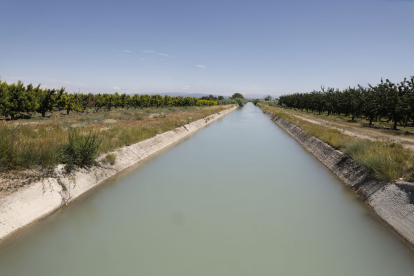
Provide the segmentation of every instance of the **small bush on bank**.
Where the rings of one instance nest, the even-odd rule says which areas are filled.
[[[117,158],[116,154],[107,154],[101,161],[102,163],[107,164],[114,165],[116,161],[116,156]]]
[[[65,169],[68,173],[77,167],[82,168],[89,168],[95,165],[99,165],[95,159],[98,153],[99,148],[102,142],[102,139],[99,139],[96,133],[90,132],[86,135],[82,135],[75,129],[68,129],[68,143],[62,146],[62,154],[61,152],[62,163],[66,164]]]

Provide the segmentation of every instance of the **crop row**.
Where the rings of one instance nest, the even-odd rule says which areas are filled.
[[[350,87],[341,91],[338,89],[321,87],[321,91],[315,91],[308,93],[298,93],[280,96],[279,101],[279,105],[283,107],[293,108],[321,113],[333,114],[351,116],[352,119],[365,117],[369,121],[371,126],[373,121],[379,121],[383,118],[393,122],[393,128],[396,129],[398,123],[407,126],[409,122],[414,122],[414,76],[408,80],[406,79],[399,83],[393,83],[387,79],[384,83],[383,79],[377,86],[370,85],[366,88],[359,85],[355,88]]]
[[[64,110],[68,115],[71,111],[82,112],[89,110],[93,110],[94,112],[103,111],[109,111],[113,108],[127,108],[164,107],[175,106],[173,107],[190,106],[210,106],[217,105],[217,101],[200,99],[193,97],[175,97],[156,95],[149,95],[145,94],[141,95],[136,94],[131,96],[126,94],[87,94],[75,93],[73,94],[65,92],[65,88],[58,89],[41,89],[40,86],[35,87],[31,84],[26,86],[21,82],[10,84],[0,81],[0,116],[15,118],[25,118],[29,117],[36,112],[41,114],[44,118],[47,112],[60,111]]]

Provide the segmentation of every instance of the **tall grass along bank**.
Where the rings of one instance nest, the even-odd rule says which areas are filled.
[[[85,114],[81,116],[73,115],[40,119],[6,121],[0,122],[0,192],[12,192],[21,186],[27,185],[36,180],[43,175],[48,176],[51,168],[61,163],[67,164],[68,171],[76,167],[89,167],[93,162],[95,156],[106,153],[120,147],[127,146],[152,137],[159,134],[187,124],[221,111],[230,106],[197,107],[184,107],[148,108],[136,110],[114,109],[110,112]]]
[[[258,104],[263,108],[270,111],[277,116],[286,120],[294,124],[304,130],[306,134],[317,137],[345,154],[367,169],[371,174],[379,179],[389,181],[401,180],[414,181],[414,154],[397,143],[393,142],[370,141],[349,136],[344,134],[338,130],[314,124],[287,113],[283,108],[274,107],[266,105]]]

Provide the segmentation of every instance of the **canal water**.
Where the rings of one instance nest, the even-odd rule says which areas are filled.
[[[369,212],[367,207],[320,163],[257,108],[250,104],[231,113],[185,140],[111,180],[73,203],[0,244],[0,275],[4,276],[129,275],[324,275],[330,276],[368,275],[414,275],[414,254]]]

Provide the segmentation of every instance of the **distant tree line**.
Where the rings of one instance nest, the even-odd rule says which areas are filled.
[[[237,104],[240,106],[244,106],[248,101],[249,100],[245,99],[243,95],[239,93],[234,93],[232,96],[227,99],[224,99],[218,100],[218,104],[220,105]]]
[[[393,128],[397,129],[397,123],[407,126],[410,121],[414,123],[414,76],[408,80],[405,78],[401,83],[393,83],[387,79],[385,83],[381,78],[381,82],[375,86],[369,84],[367,88],[359,85],[353,88],[349,87],[341,91],[338,89],[321,87],[321,91],[315,91],[308,93],[298,93],[280,96],[279,101],[279,105],[283,107],[293,108],[321,113],[333,114],[351,116],[352,120],[363,117],[367,119],[371,125],[373,121],[379,121],[383,118],[393,122]]]
[[[208,95],[210,96],[203,96],[199,99],[206,100],[212,100],[216,101],[219,100],[223,100],[224,98],[225,97],[221,96],[216,97],[212,95]]]
[[[175,97],[156,95],[149,95],[145,94],[141,95],[136,94],[132,96],[125,94],[98,94],[66,93],[65,88],[57,89],[41,89],[39,84],[36,88],[31,84],[26,86],[20,81],[17,83],[8,84],[4,81],[0,81],[0,115],[6,117],[13,119],[30,117],[33,113],[40,113],[44,118],[47,112],[60,111],[64,111],[68,114],[73,111],[78,112],[85,112],[88,110],[95,112],[104,111],[109,111],[114,108],[126,108],[165,107],[173,106],[177,107],[182,106],[209,106],[218,105],[216,100],[199,99],[194,97]]]
[[[253,104],[256,105],[259,103],[263,103],[268,105],[271,106],[279,106],[278,101],[279,103],[278,99],[272,99],[272,97],[268,96],[271,98],[266,97],[265,100],[260,100],[258,99],[252,100]],[[266,100],[267,99],[269,100]]]

